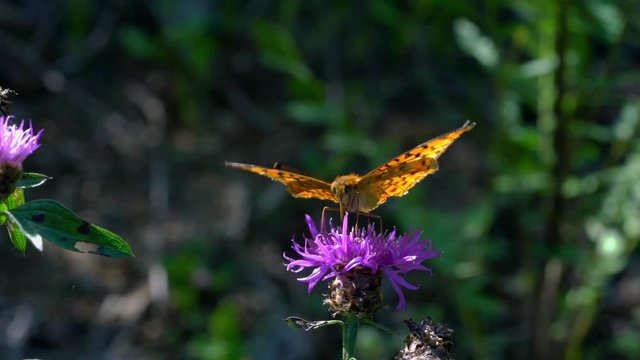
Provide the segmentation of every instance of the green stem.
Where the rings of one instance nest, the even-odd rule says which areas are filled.
[[[353,358],[358,331],[359,325],[359,319],[355,317],[348,315],[344,320],[344,324],[342,328],[343,346],[343,360],[348,360]]]

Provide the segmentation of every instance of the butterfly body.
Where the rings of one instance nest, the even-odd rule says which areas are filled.
[[[358,184],[362,177],[356,174],[348,174],[350,175],[337,176],[330,185],[331,192],[332,192],[338,201],[337,202],[341,208],[341,214],[343,211],[354,212],[361,211],[369,213],[371,205],[366,202],[366,196],[360,196],[364,194],[358,188]]]
[[[391,196],[401,197],[426,176],[438,170],[438,158],[460,135],[474,128],[475,123],[467,121],[462,127],[425,142],[402,154],[362,176],[355,174],[338,176],[330,183],[292,171],[284,170],[281,164],[276,163],[273,169],[249,164],[226,162],[225,165],[266,176],[285,185],[287,190],[295,197],[328,200],[339,204],[341,212],[362,212],[369,213],[383,203]]]

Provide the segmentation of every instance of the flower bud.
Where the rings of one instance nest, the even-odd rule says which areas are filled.
[[[359,318],[370,317],[382,307],[382,303],[383,297],[381,289],[381,273],[372,274],[371,269],[357,267],[353,269],[338,275],[335,278],[329,285],[330,292],[324,302],[334,313],[339,314],[349,313]]]

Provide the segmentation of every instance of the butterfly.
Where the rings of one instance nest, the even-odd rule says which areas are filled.
[[[225,162],[226,166],[244,170],[268,177],[285,185],[287,191],[295,197],[302,198],[313,198],[331,201],[339,205],[341,215],[346,211],[352,213],[369,213],[385,202],[390,197],[401,197],[428,175],[435,173],[438,169],[437,159],[458,137],[474,128],[477,123],[468,121],[459,128],[427,141],[379,166],[365,175],[351,174],[338,176],[330,183],[305,175],[290,169],[286,170],[278,163],[272,168],[233,162]]]

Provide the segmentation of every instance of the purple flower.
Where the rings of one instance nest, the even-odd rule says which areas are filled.
[[[25,129],[24,124],[24,120],[22,120],[19,126],[15,124],[10,124],[14,117],[11,115],[9,116],[0,116],[0,163],[3,164],[9,163],[19,165],[40,146],[38,141],[43,130],[42,129],[35,135],[31,122],[29,123],[29,127]]]
[[[369,269],[374,274],[381,272],[389,279],[399,298],[397,310],[404,309],[407,305],[402,291],[403,287],[415,291],[418,287],[403,279],[404,274],[412,270],[429,271],[431,270],[420,264],[425,260],[439,256],[439,252],[432,249],[430,240],[420,240],[420,233],[414,232],[405,235],[397,236],[395,228],[391,233],[376,234],[373,224],[361,229],[348,231],[347,214],[345,214],[342,227],[331,227],[330,232],[319,232],[310,216],[306,214],[306,221],[310,230],[311,238],[305,238],[304,247],[293,240],[293,250],[302,258],[296,260],[285,255],[287,270],[297,273],[307,268],[314,268],[308,276],[297,279],[308,284],[308,293],[321,281],[336,277],[356,268]]]

